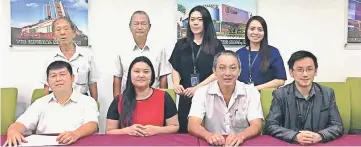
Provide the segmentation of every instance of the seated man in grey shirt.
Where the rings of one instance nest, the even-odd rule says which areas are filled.
[[[260,134],[262,126],[263,113],[260,101],[260,95],[257,89],[252,85],[247,85],[237,80],[237,79],[241,72],[240,61],[238,55],[232,51],[227,50],[219,53],[215,56],[213,64],[213,70],[218,80],[200,88],[195,93],[192,102],[192,104],[189,115],[188,128],[188,132],[205,140],[212,145],[216,145],[237,146],[242,143],[247,139],[251,138]],[[228,135],[226,138],[222,135]],[[204,125],[201,124],[203,120]]]
[[[74,142],[80,138],[84,137],[96,132],[98,128],[98,118],[99,114],[96,101],[89,96],[84,95],[77,91],[73,90],[72,85],[74,77],[71,65],[64,61],[53,61],[48,67],[46,72],[47,74],[47,81],[50,87],[53,91],[52,93],[36,100],[8,129],[6,145],[12,146],[12,145],[16,146],[22,142],[27,142],[23,136],[26,131],[36,130],[36,134],[61,134],[57,137],[57,141],[62,144],[69,144]]]
[[[308,145],[320,142],[326,142],[340,137],[343,133],[343,124],[335,100],[335,95],[333,89],[318,84],[313,81],[317,73],[318,66],[317,59],[313,54],[307,51],[298,51],[292,54],[288,62],[289,68],[289,72],[294,79],[294,82],[287,85],[272,92],[273,97],[271,107],[268,115],[266,119],[266,123],[265,130],[267,134],[282,140],[293,143],[298,143],[302,145]]]

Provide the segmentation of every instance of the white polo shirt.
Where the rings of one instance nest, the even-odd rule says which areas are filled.
[[[264,119],[261,105],[260,100],[260,94],[257,89],[253,86],[245,84],[237,80],[234,92],[233,93],[229,102],[228,107],[227,106],[218,84],[218,80],[216,80],[207,85],[200,88],[196,90],[192,100],[192,104],[189,115],[190,116],[198,117],[204,121],[205,129],[212,133],[218,133],[226,135],[231,134],[235,134],[239,133],[245,129],[250,126],[249,123],[251,121],[258,118]]]
[[[75,77],[73,84],[73,89],[81,93],[87,93],[89,89],[88,85],[97,82],[100,76],[95,63],[93,55],[90,49],[77,46],[74,54],[71,58],[70,60],[67,60],[63,53],[62,53],[60,49],[56,50],[51,57],[46,60],[43,77],[41,83],[47,85],[48,85],[47,80],[46,69],[52,62],[57,61],[64,61],[70,63],[72,67],[73,73]]]
[[[42,134],[61,133],[65,131],[73,131],[85,124],[89,122],[98,122],[99,111],[98,110],[97,104],[94,99],[74,91],[71,95],[69,99],[66,103],[62,105],[57,101],[52,93],[36,100],[33,104],[30,105],[24,113],[16,121],[24,124],[27,130],[36,130],[36,134]]]
[[[137,57],[142,56],[146,56],[152,63],[154,68],[155,74],[155,79],[154,83],[152,87],[155,88],[159,88],[160,84],[159,80],[161,76],[170,74],[172,72],[172,68],[170,64],[166,55],[165,48],[147,42],[147,43],[143,49],[140,49],[134,42],[133,46],[128,47],[130,48],[123,48],[124,52],[120,54],[117,55],[115,63],[116,67],[114,72],[114,76],[122,78],[121,90],[121,94],[124,91],[130,64]]]

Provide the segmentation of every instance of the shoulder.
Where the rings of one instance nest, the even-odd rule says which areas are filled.
[[[93,53],[89,48],[81,47],[77,47],[77,49],[79,52],[81,54],[86,57],[93,57],[94,54]]]
[[[269,45],[269,48],[271,55],[280,55],[280,53],[279,49],[273,46]]]
[[[95,99],[89,96],[84,95],[80,93],[77,93],[76,96],[77,96],[80,103],[88,105],[89,103],[89,105],[93,105],[96,104],[96,101],[94,100]]]
[[[239,49],[235,52],[238,54],[242,53],[248,50],[247,49],[246,47],[243,47]]]
[[[51,100],[53,96],[53,94],[49,94],[44,96],[40,98],[39,98],[32,103],[31,106],[36,106],[36,107],[40,106],[44,106],[49,103],[50,99]]]
[[[288,95],[290,90],[293,86],[293,83],[290,83],[282,87],[276,89],[272,92],[273,98],[282,99],[287,98],[287,94]]]
[[[181,38],[183,39],[178,39],[177,44],[182,44],[187,43],[187,38]]]
[[[316,83],[314,83],[318,85],[317,86],[316,88],[321,89],[319,91],[324,95],[329,98],[333,95],[334,95],[334,89],[330,87],[326,86]]]
[[[184,45],[187,44],[187,38],[181,38],[183,39],[179,39],[176,43],[176,47],[179,48]]]

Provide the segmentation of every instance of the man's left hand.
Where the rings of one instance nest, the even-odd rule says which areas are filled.
[[[238,146],[243,143],[244,139],[245,138],[240,135],[235,134],[231,134],[227,136],[225,146]]]
[[[322,136],[319,134],[314,132],[308,131],[299,131],[301,132],[309,134],[313,136],[313,141],[312,142],[313,144],[318,143],[321,141],[322,141]]]
[[[73,131],[67,131],[62,133],[57,137],[57,141],[61,144],[69,144],[73,143],[79,139],[81,137]]]

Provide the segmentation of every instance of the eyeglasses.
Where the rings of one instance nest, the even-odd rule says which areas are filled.
[[[307,74],[313,73],[315,70],[314,68],[304,69],[301,68],[297,69],[293,69],[294,72],[295,70],[298,74],[302,74],[306,71]]]

